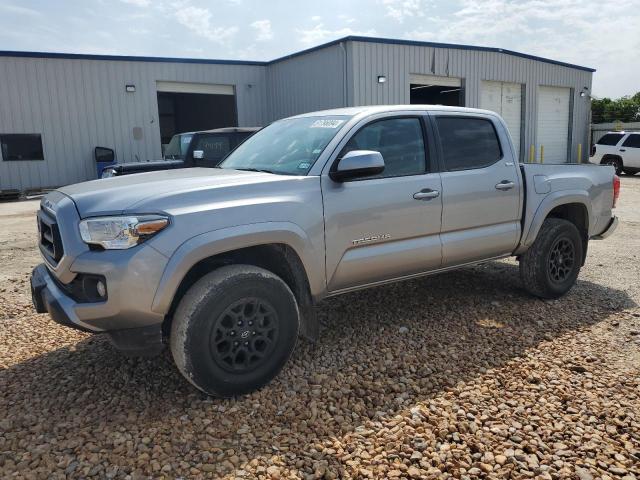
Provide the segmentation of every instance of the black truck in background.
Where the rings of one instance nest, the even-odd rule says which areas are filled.
[[[95,154],[99,178],[105,178],[152,171],[196,167],[216,167],[226,155],[259,129],[258,127],[229,127],[203,131],[181,133],[174,135],[166,147],[163,155],[164,159],[159,161],[115,163],[115,152],[111,149],[103,147],[96,147]]]

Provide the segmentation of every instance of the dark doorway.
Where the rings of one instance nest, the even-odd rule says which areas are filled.
[[[458,106],[464,106],[464,90],[462,87],[435,85],[430,85],[410,84],[410,104],[428,104],[435,105]]]
[[[161,137],[163,145],[167,144],[175,133],[179,133],[237,126],[237,119],[235,95],[187,93],[159,92],[157,94]]]

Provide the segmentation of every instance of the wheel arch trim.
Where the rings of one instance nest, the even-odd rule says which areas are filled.
[[[572,204],[581,204],[586,208],[587,214],[587,227],[588,225],[589,234],[595,225],[595,221],[593,215],[591,207],[591,201],[588,192],[581,190],[563,190],[549,193],[541,202],[532,218],[528,228],[523,235],[522,240],[515,254],[520,254],[527,250],[534,242],[544,221],[555,208],[565,205]]]
[[[324,282],[324,267],[317,262],[318,257],[309,238],[299,226],[290,222],[262,222],[215,230],[197,235],[183,243],[171,256],[165,268],[155,294],[152,306],[152,312],[166,315],[169,311],[174,297],[182,281],[193,266],[206,258],[244,248],[270,244],[283,244],[293,249],[301,261],[307,277],[312,296],[320,296],[326,289]]]

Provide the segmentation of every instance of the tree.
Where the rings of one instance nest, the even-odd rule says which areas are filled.
[[[600,99],[593,98],[591,103],[592,111],[592,123],[599,123],[622,122],[629,122],[640,121],[640,91],[632,96],[624,96],[618,99],[613,100],[607,97]]]

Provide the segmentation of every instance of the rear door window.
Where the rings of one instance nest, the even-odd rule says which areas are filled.
[[[625,134],[616,134],[612,133],[610,134],[606,134],[602,137],[596,142],[599,145],[613,146],[617,145],[624,135]]]
[[[635,148],[640,148],[640,133],[636,134],[630,134],[628,137],[624,142],[622,146],[626,147]]]
[[[490,120],[482,118],[441,116],[436,118],[436,122],[441,144],[445,171],[455,171],[482,168],[492,165],[502,158],[502,152],[499,140],[493,124]]]

